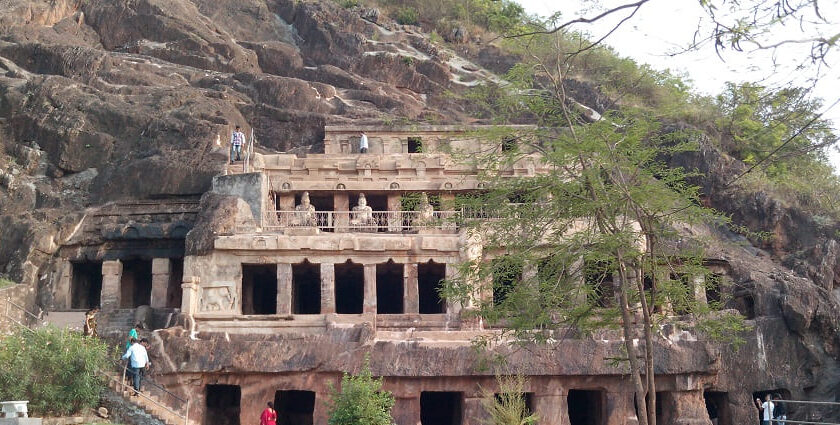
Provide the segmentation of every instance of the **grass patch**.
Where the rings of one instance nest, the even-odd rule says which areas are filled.
[[[17,284],[15,282],[5,278],[0,278],[0,289],[1,289],[15,285]]]

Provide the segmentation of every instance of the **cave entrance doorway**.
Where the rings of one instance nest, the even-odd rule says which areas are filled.
[[[420,403],[421,425],[461,425],[463,421],[463,393],[459,392],[443,392],[426,391],[421,392]]]
[[[207,385],[205,390],[206,404],[206,410],[204,422],[205,425],[240,425],[241,395],[241,388],[237,385]]]
[[[726,392],[708,391],[704,391],[703,395],[707,413],[713,425],[733,425],[731,413],[728,401],[728,395]]]
[[[446,313],[446,306],[445,302],[441,297],[439,291],[441,287],[441,283],[445,278],[445,273],[446,265],[430,261],[427,263],[422,263],[418,264],[418,282],[419,314],[439,314]]]
[[[389,262],[376,265],[376,287],[377,309],[377,314],[402,314],[404,311],[404,264],[395,264],[392,260],[387,261]]]
[[[141,306],[150,304],[152,285],[152,260],[134,259],[132,260],[124,260],[121,281],[121,308],[135,308]]]
[[[316,393],[311,391],[289,390],[276,392],[274,401],[275,409],[277,413],[277,425],[313,425],[314,421],[314,412],[316,397]]]
[[[735,296],[731,301],[731,305],[728,307],[737,309],[741,315],[743,315],[745,319],[750,320],[755,319],[756,315],[755,308],[755,303],[754,299],[752,295],[748,293],[743,293]]]
[[[86,261],[84,262],[75,262],[71,263],[72,271],[72,279],[70,293],[71,302],[70,309],[88,309],[99,306],[102,286],[102,261]]]
[[[263,264],[258,265],[242,264],[242,314],[249,315],[268,315],[277,313],[277,267],[274,263],[269,265]]]
[[[320,265],[311,263],[307,259],[301,263],[292,265],[292,273],[293,277],[292,288],[292,314],[320,314],[321,300],[321,284]]]
[[[361,314],[363,311],[364,293],[364,269],[363,265],[354,263],[349,260],[344,263],[335,264],[335,291],[336,313],[341,314]]]
[[[597,390],[569,390],[567,401],[569,420],[570,425],[602,425],[606,423],[605,406],[605,395],[603,391]]]
[[[166,302],[166,308],[180,308],[182,304],[182,287],[181,287],[183,279],[183,258],[174,258],[170,260],[170,278],[167,289]]]

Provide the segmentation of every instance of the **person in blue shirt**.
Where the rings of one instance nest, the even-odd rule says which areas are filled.
[[[122,357],[123,360],[128,360],[128,370],[132,377],[133,387],[135,391],[134,396],[140,392],[143,374],[145,369],[150,363],[146,349],[136,338],[132,338],[130,347]]]

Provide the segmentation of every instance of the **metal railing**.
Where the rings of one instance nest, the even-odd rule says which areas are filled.
[[[778,399],[774,400],[771,400],[774,405],[774,409],[777,413],[775,406],[777,406],[781,403],[787,407],[786,412],[786,416],[791,416],[790,408],[789,405],[796,405],[818,407],[824,407],[833,408],[834,411],[840,410],[840,402],[806,401],[808,400],[787,400]],[[773,418],[769,421],[771,425],[785,425],[789,424],[816,425],[840,425],[840,423],[834,422],[825,422],[818,420],[810,420]],[[796,416],[799,417],[805,416],[805,417],[815,414],[812,412],[796,412]]]
[[[185,425],[189,425],[189,415],[191,400],[182,398],[167,390],[162,386],[153,381],[151,378],[144,375],[142,383],[148,390],[148,386],[152,386],[156,390],[172,400],[177,404],[183,407],[183,412],[176,411],[173,407],[155,399],[141,392],[135,392],[136,395],[145,399],[176,416],[183,420]],[[126,385],[130,387],[130,391],[134,391],[130,384],[126,384],[127,378],[130,378],[127,362],[122,364],[116,361],[111,362],[117,367],[117,370],[122,369],[122,378],[120,382],[116,382],[118,390],[124,393]],[[103,373],[112,381],[116,379],[107,373]]]
[[[296,228],[317,228],[323,231],[334,232],[402,233],[416,232],[422,229],[436,229],[453,233],[459,229],[458,221],[461,211],[436,211],[432,212],[406,211],[267,211],[263,221],[263,230],[269,231]]]

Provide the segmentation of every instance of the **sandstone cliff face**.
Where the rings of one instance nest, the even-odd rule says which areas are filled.
[[[255,132],[260,148],[270,151],[319,152],[325,124],[390,120],[397,117],[415,120],[446,118],[461,123],[463,106],[443,95],[446,90],[461,90],[470,81],[491,76],[479,66],[455,66],[450,60],[454,52],[441,52],[422,35],[389,22],[374,23],[361,18],[359,10],[345,10],[332,2],[179,0],[108,1],[104,0],[5,0],[0,8],[0,223],[0,272],[31,284],[62,238],[58,236],[79,223],[67,214],[109,201],[200,194],[207,190],[226,157],[227,139],[235,123]],[[44,234],[49,241],[45,250],[36,243]]]

